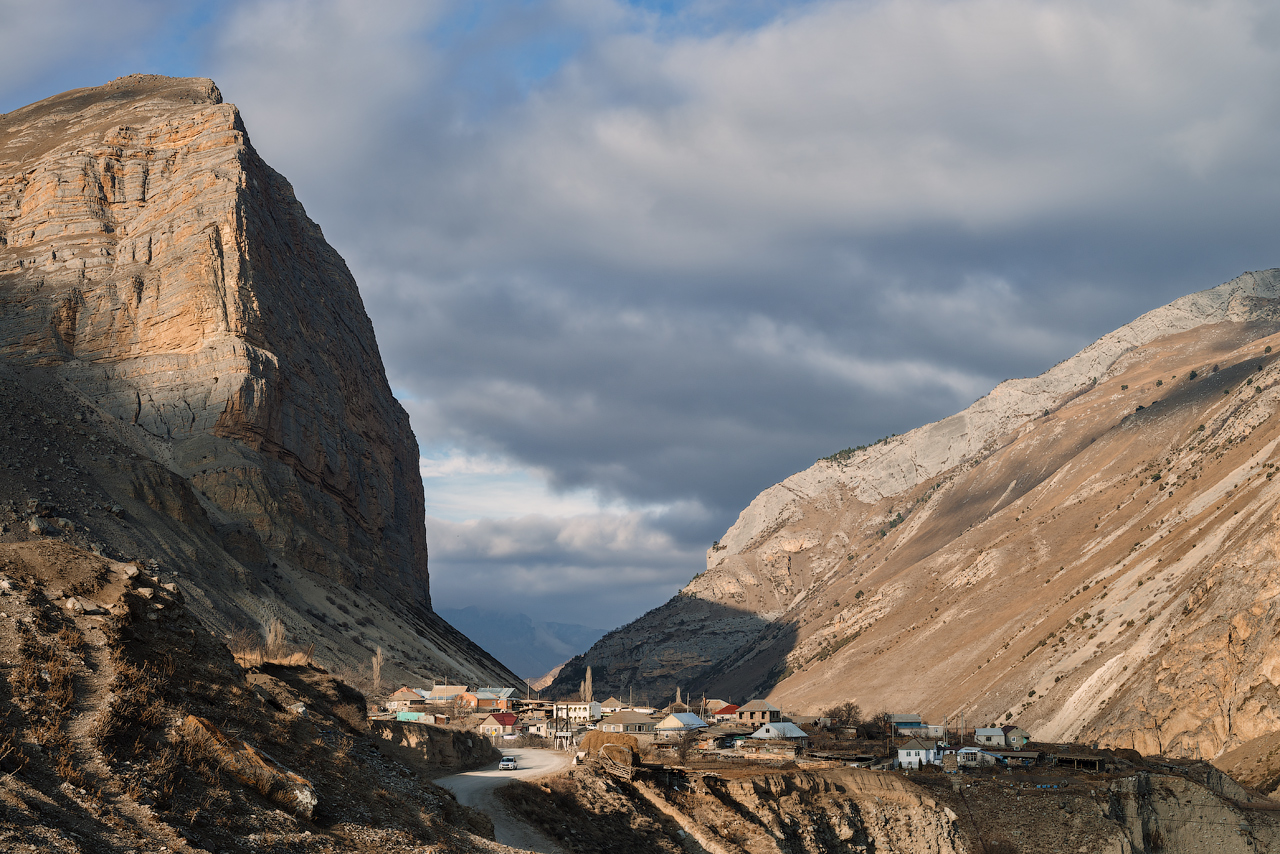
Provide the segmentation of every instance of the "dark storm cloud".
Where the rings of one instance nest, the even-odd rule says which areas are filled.
[[[1144,311],[1247,270],[1275,266],[1280,29],[1270,5],[1256,2],[933,0],[777,4],[643,3],[579,0],[525,4],[264,0],[234,4],[209,32],[203,72],[216,78],[267,160],[284,172],[359,279],[393,385],[404,397],[427,456],[497,459],[569,492],[564,503],[536,497],[475,523],[461,510],[431,523],[433,589],[463,606],[471,579],[517,590],[538,580],[540,617],[587,623],[573,609],[645,610],[701,569],[702,551],[758,492],[823,455],[956,412],[1006,377],[1036,374]],[[440,466],[427,481],[428,501],[449,482]]]

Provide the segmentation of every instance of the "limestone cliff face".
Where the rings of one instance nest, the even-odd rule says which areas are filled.
[[[290,553],[303,567],[351,584],[376,567],[365,581],[429,607],[426,546],[416,444],[405,413],[392,396],[355,282],[343,262],[296,200],[289,183],[256,156],[237,112],[208,80],[136,76],[58,96],[0,117],[0,354],[14,363],[52,367],[109,412],[163,440],[171,463],[221,508],[249,522],[270,552]]]
[[[237,113],[209,80],[130,76],[96,88],[70,91],[0,117],[0,365],[15,388],[47,386],[51,403],[34,417],[66,425],[73,413],[82,435],[103,443],[75,449],[81,497],[101,488],[121,509],[120,519],[95,516],[96,504],[64,492],[62,504],[81,507],[77,523],[122,557],[152,557],[200,587],[189,592],[207,623],[221,630],[282,619],[294,636],[329,656],[328,662],[360,666],[379,645],[391,655],[386,677],[515,684],[518,678],[435,615],[430,606],[423,498],[416,443],[405,412],[393,397],[356,284],[345,264],[302,208],[287,181],[260,160]],[[20,484],[14,495],[41,497]],[[58,465],[69,465],[69,452],[58,453]],[[41,449],[22,449],[34,462]]]
[[[707,557],[707,568],[667,605],[608,636],[561,672],[567,683],[590,664],[596,691],[614,693],[622,682],[742,700],[758,692],[795,711],[812,711],[849,698],[868,710],[888,709],[978,724],[1016,722],[1043,740],[1079,739],[1138,750],[1209,757],[1280,730],[1280,666],[1275,651],[1280,614],[1280,478],[1273,477],[1280,462],[1280,270],[1251,274],[1155,310],[1036,378],[1006,382],[963,413],[862,450],[819,463],[760,494]],[[625,655],[601,653],[645,647],[656,662],[682,661],[683,666],[634,666]],[[686,618],[696,610],[710,613],[699,628]]]

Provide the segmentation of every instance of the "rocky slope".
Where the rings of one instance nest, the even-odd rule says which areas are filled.
[[[1043,740],[1084,740],[1139,750],[1210,757],[1280,729],[1280,659],[1276,659],[1280,482],[1272,476],[1280,462],[1280,364],[1280,271],[1255,272],[1149,313],[1038,377],[1007,382],[957,416],[822,462],[761,493],[707,557],[707,569],[665,606],[610,634],[565,668],[553,689],[570,690],[590,664],[597,692],[614,693],[630,683],[743,699],[759,692],[796,711],[812,711],[838,700],[855,699],[867,710],[890,709],[974,724],[1015,721]]]
[[[450,794],[428,782],[441,761],[457,764],[471,756],[426,754],[387,742],[369,731],[363,695],[313,665],[268,664],[245,671],[195,617],[180,589],[142,566],[105,559],[65,542],[48,540],[0,545],[0,712],[0,848],[6,851],[111,852],[442,852],[511,851],[493,842],[489,819],[459,806]],[[418,738],[456,740],[459,734],[419,727]]]
[[[200,586],[203,617],[217,629],[283,619],[294,633],[328,645],[335,662],[364,663],[379,644],[391,651],[401,674],[416,667],[415,681],[435,676],[472,682],[515,682],[515,676],[431,612],[416,440],[387,383],[369,319],[348,269],[298,203],[288,182],[257,157],[238,114],[209,80],[132,76],[92,89],[74,90],[0,117],[0,356],[19,396],[44,388],[58,403],[11,427],[23,465],[35,464],[43,419],[77,426],[83,435],[57,456],[123,508],[138,500],[167,517],[166,526],[130,536],[151,542],[151,553],[133,551],[120,557],[155,557]],[[85,438],[102,439],[128,457],[97,453]],[[9,490],[22,500],[41,497],[16,483]],[[88,521],[76,519],[104,542],[110,537]]]
[[[710,854],[866,854],[967,854],[974,852],[1037,854],[1077,851],[1093,854],[1182,854],[1268,850],[1280,835],[1280,822],[1273,803],[1254,802],[1234,783],[1201,767],[1131,770],[1124,774],[1038,777],[1004,774],[951,777],[936,773],[910,776],[849,768],[810,770],[727,769],[707,772],[640,772],[631,783],[585,769],[542,784],[513,783],[502,792],[509,804],[575,854],[606,850],[618,852],[701,851]]]

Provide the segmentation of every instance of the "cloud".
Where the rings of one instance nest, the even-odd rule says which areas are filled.
[[[458,523],[428,517],[427,532],[431,544],[433,600],[460,607],[471,605],[526,613],[540,619],[566,614],[604,626],[618,625],[665,601],[690,579],[689,567],[705,558],[705,549],[689,549],[658,528],[652,513],[588,513],[570,517],[527,516],[515,518],[474,520]]]
[[[759,491],[830,452],[905,430],[961,409],[1005,377],[1034,375],[1144,311],[1247,270],[1275,266],[1280,11],[1251,0],[818,0],[800,3],[431,0],[247,0],[201,6],[210,23],[181,30],[195,46],[182,62],[216,78],[264,157],[284,174],[358,277],[393,386],[402,394],[425,452],[428,502],[442,520],[431,532],[436,595],[462,595],[466,576],[547,586],[545,617],[571,622],[638,578],[637,607],[702,569],[702,551]],[[122,24],[88,14],[71,22],[47,61],[29,47],[52,32],[49,17],[0,33],[37,79],[82,50],[89,68],[112,68],[100,44],[119,42]],[[144,63],[171,63],[174,20],[146,16],[133,43]],[[590,518],[598,539],[567,535]],[[517,544],[499,555],[475,537]]]

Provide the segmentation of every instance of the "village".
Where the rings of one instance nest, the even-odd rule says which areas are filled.
[[[863,721],[852,703],[844,704],[853,714],[800,715],[786,713],[766,700],[754,699],[739,705],[717,699],[677,700],[662,708],[627,703],[613,696],[605,700],[542,700],[508,687],[440,685],[427,689],[404,686],[392,693],[381,706],[370,706],[371,719],[448,727],[478,733],[498,747],[546,747],[571,753],[583,761],[606,744],[626,744],[654,761],[686,763],[691,760],[747,761],[756,763],[841,764],[878,770],[955,772],[976,769],[1055,767],[1077,771],[1106,771],[1111,763],[1106,754],[1080,745],[1035,745],[1030,733],[1015,725],[953,729],[946,724],[930,724],[919,714],[880,713]]]

